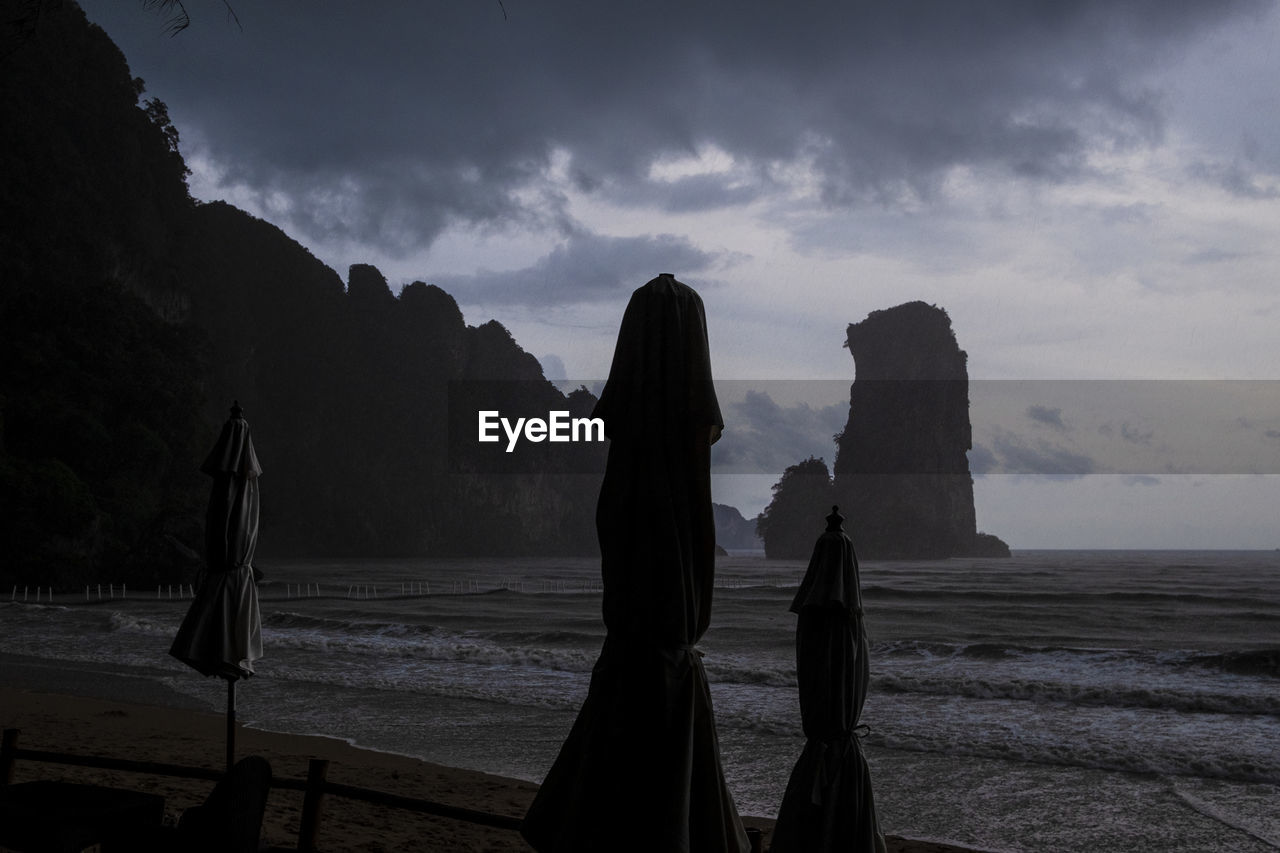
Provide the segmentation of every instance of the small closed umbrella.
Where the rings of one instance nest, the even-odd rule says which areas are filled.
[[[206,675],[225,678],[228,685],[227,722],[227,765],[229,770],[234,760],[235,694],[237,682],[254,674],[253,663],[262,657],[260,610],[252,562],[257,542],[259,521],[258,480],[262,470],[253,447],[249,427],[237,402],[201,469],[213,479],[206,519],[206,569],[198,592],[181,625],[169,653]]]
[[[777,818],[771,853],[820,853],[838,850],[850,853],[884,853],[885,843],[878,825],[869,769],[859,739],[859,720],[869,685],[868,641],[863,621],[858,565],[850,538],[844,533],[838,507],[833,507],[826,529],[816,543],[804,578],[790,609],[797,614],[797,677],[805,746],[793,770]]]

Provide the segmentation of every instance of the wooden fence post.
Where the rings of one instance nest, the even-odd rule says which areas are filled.
[[[299,853],[314,853],[321,815],[325,784],[329,760],[313,758],[309,760],[308,776],[301,816],[297,846]]]

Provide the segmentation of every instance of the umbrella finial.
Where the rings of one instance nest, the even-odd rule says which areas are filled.
[[[242,418],[243,411],[239,404],[238,400],[234,400],[230,412],[231,417],[234,419]]]
[[[831,514],[826,517],[827,525],[826,532],[843,532],[842,524],[844,517],[839,513],[838,506],[833,505]]]

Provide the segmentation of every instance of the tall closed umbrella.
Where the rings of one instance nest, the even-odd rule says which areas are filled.
[[[800,707],[806,744],[793,770],[777,818],[770,853],[821,853],[838,850],[850,853],[884,853],[885,843],[878,825],[869,769],[858,738],[859,720],[869,685],[868,641],[863,621],[858,565],[850,538],[844,533],[838,507],[833,507],[825,530],[816,543],[804,578],[790,609],[798,615],[796,650]]]
[[[224,678],[228,684],[226,761],[229,770],[234,760],[235,692],[237,682],[254,674],[253,663],[262,657],[260,613],[252,561],[258,538],[259,515],[258,484],[261,468],[253,447],[249,426],[237,401],[201,471],[213,478],[206,520],[206,569],[198,592],[175,637],[169,653],[206,675]]]
[[[710,490],[710,446],[724,425],[712,384],[704,308],[698,293],[664,273],[633,292],[623,319],[608,380],[595,410],[611,443],[597,507],[606,637],[578,717],[525,818],[521,833],[539,853],[658,851],[665,853],[746,853],[750,844],[723,774],[708,682],[697,645],[710,621],[715,542]]]

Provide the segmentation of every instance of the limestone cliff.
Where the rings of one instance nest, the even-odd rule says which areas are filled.
[[[717,503],[712,503],[717,543],[725,549],[748,550],[762,550],[764,546],[756,531],[754,522],[745,519],[736,507]]]
[[[975,554],[978,544],[971,477],[966,454],[971,445],[966,354],[959,346],[945,310],[920,302],[913,302],[869,314],[867,318],[848,327],[847,344],[856,364],[848,424],[839,438],[834,473],[834,492],[861,556],[876,558],[942,558]]]
[[[539,363],[496,321],[468,327],[455,300],[438,287],[415,281],[395,294],[376,266],[355,264],[347,282],[281,229],[223,202],[198,203],[189,197],[177,133],[162,102],[145,99],[120,50],[69,0],[23,4],[39,10],[27,34],[0,47],[0,136],[0,260],[0,514],[11,523],[0,583],[72,589],[102,578],[135,585],[191,580],[190,553],[200,551],[209,485],[199,468],[234,399],[243,405],[264,470],[258,556],[591,555],[598,552],[593,518],[605,443],[540,445],[548,462],[490,472],[476,471],[475,408],[458,453],[449,448],[450,389],[494,379],[489,408],[531,415],[566,410],[585,416],[595,401],[586,390],[566,395],[544,379]]]

